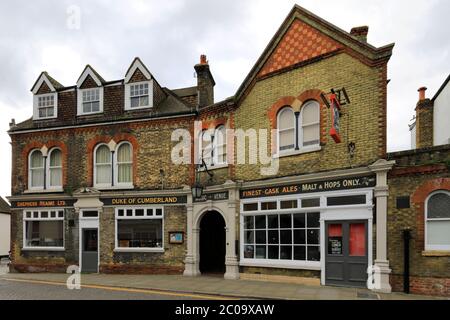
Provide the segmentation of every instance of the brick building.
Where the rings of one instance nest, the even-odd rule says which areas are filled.
[[[313,281],[324,285],[367,286],[368,267],[372,266],[377,291],[390,292],[389,206],[387,175],[396,162],[386,159],[387,66],[394,44],[376,48],[367,42],[368,27],[357,27],[347,33],[299,6],[295,5],[233,97],[219,102],[214,101],[214,79],[205,55],[196,66],[197,86],[172,90],[161,86],[139,58],[135,59],[121,81],[106,81],[88,64],[74,87],[64,87],[44,71],[32,88],[34,100],[33,118],[18,124],[10,123],[13,157],[12,182],[12,271],[65,271],[69,265],[79,265],[86,272],[184,273],[187,277],[221,271],[226,279],[273,277]],[[187,162],[173,163],[172,157],[178,141],[171,141],[176,128],[189,133]],[[202,186],[202,196],[193,196],[192,187]]]

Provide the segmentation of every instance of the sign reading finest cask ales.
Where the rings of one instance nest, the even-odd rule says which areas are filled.
[[[76,200],[37,200],[15,201],[11,201],[11,207],[12,209],[19,208],[39,208],[44,207],[42,208],[63,207],[72,207]]]
[[[376,178],[373,176],[366,176],[362,177],[357,177],[341,179],[336,179],[324,181],[303,183],[292,185],[270,187],[247,190],[241,190],[240,195],[241,199],[277,196],[296,194],[320,192],[330,191],[345,190],[363,188],[375,187],[376,183]]]
[[[145,197],[141,196],[139,197],[125,197],[103,198],[99,199],[106,205],[112,205],[116,206],[127,205],[146,205],[179,204],[183,204],[187,203],[187,196],[153,196]]]

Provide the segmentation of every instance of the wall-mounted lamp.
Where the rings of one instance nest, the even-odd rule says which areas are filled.
[[[201,161],[203,162],[201,164],[197,164],[195,168],[195,180],[194,184],[191,189],[192,193],[192,195],[194,199],[199,198],[203,195],[203,190],[204,188],[200,182],[200,174],[205,171],[208,175],[210,180],[212,179],[213,175],[213,173],[209,171],[207,166],[205,162],[202,157]]]

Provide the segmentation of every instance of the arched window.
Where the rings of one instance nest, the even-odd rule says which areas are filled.
[[[300,139],[302,147],[314,146],[319,145],[320,139],[320,107],[318,102],[314,101],[309,101],[302,107],[300,117],[301,124],[301,128],[300,133],[301,137]]]
[[[207,166],[211,166],[213,163],[213,143],[214,137],[213,132],[210,131],[212,130],[203,130],[201,133],[201,138],[199,142],[200,146],[200,150],[199,158],[204,160],[204,161]]]
[[[40,150],[34,150],[30,153],[29,160],[29,189],[44,189],[45,173],[45,158]]]
[[[284,151],[291,150],[295,149],[296,142],[295,135],[296,130],[295,127],[296,126],[295,115],[291,107],[285,107],[279,112],[277,121],[278,127],[278,141],[279,151]]]
[[[117,152],[117,162],[116,160],[117,168],[117,185],[124,184],[132,184],[132,162],[133,164],[132,155],[132,148],[130,143],[125,142],[118,145]]]
[[[50,189],[53,188],[61,188],[62,186],[62,153],[60,149],[55,148],[50,151],[49,156],[48,175],[47,173],[48,181],[48,186]]]
[[[213,160],[215,165],[225,165],[227,162],[227,149],[226,142],[227,144],[226,135],[226,129],[224,125],[221,125],[216,128],[214,136],[213,145]]]
[[[100,187],[105,186],[111,186],[112,180],[112,161],[111,152],[108,146],[104,144],[102,144],[96,147],[95,153],[95,157],[94,161],[95,165],[95,185]]]
[[[426,239],[425,250],[450,250],[450,191],[441,191],[433,192],[428,198],[426,202]]]

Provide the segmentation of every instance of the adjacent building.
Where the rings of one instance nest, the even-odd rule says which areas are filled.
[[[222,101],[214,101],[215,80],[205,55],[194,67],[198,83],[192,87],[171,90],[157,81],[141,59],[135,58],[121,80],[107,81],[88,64],[74,86],[63,86],[44,71],[33,86],[33,118],[21,123],[10,122],[13,158],[11,202],[12,208],[12,272],[63,271],[70,265],[80,265],[82,272],[183,274],[189,276],[221,272],[226,279],[276,277],[312,281],[324,285],[367,287],[389,293],[399,271],[395,255],[402,244],[390,237],[404,226],[392,224],[392,200],[388,177],[399,156],[386,154],[387,67],[394,44],[377,48],[367,42],[368,27],[358,27],[346,32],[299,6],[295,5],[234,95]]]
[[[11,226],[10,221],[10,217],[11,213],[9,204],[0,196],[0,258],[9,256],[10,246],[10,230]]]

